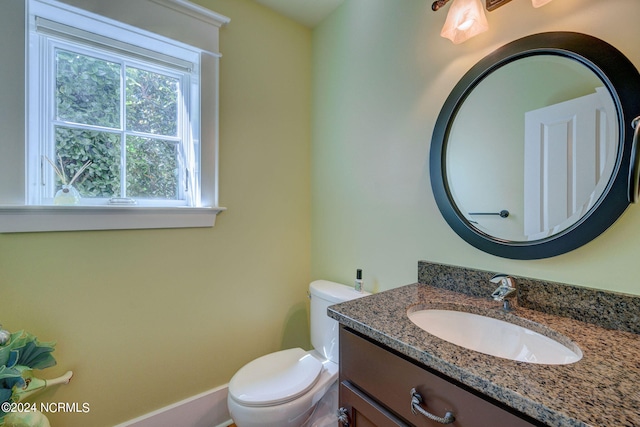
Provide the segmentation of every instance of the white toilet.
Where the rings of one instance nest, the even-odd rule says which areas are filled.
[[[298,348],[280,351],[263,356],[245,365],[234,375],[229,384],[227,404],[232,418],[238,427],[296,427],[305,426],[314,427],[335,426],[337,419],[335,414],[338,408],[337,391],[338,365],[338,322],[327,316],[327,307],[334,304],[362,297],[370,293],[356,291],[351,287],[323,280],[318,280],[310,283],[310,318],[311,340],[314,350],[308,351]]]

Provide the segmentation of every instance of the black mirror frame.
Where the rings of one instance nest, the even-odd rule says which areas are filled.
[[[633,135],[632,120],[640,114],[640,74],[627,57],[614,47],[600,39],[584,34],[572,32],[550,32],[532,35],[516,40],[501,47],[478,62],[462,77],[446,100],[437,119],[432,137],[430,152],[430,176],[433,193],[437,204],[444,218],[454,231],[468,243],[485,252],[501,257],[515,259],[536,259],[552,257],[571,251],[589,242],[601,234],[617,220],[634,198],[631,193],[634,187],[630,176]],[[513,242],[493,237],[477,229],[465,219],[453,201],[446,181],[446,153],[447,139],[456,115],[468,95],[486,76],[501,67],[515,60],[536,55],[557,55],[578,61],[593,71],[603,82],[613,99],[616,107],[619,136],[616,164],[607,188],[587,214],[570,227],[553,236],[528,242]]]

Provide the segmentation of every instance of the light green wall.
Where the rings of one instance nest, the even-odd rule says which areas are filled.
[[[557,0],[540,9],[533,9],[527,0],[516,0],[489,14],[490,31],[456,47],[438,36],[446,11],[431,13],[429,0],[349,0],[312,33],[248,0],[196,0],[200,4],[232,18],[231,24],[221,30],[221,205],[228,207],[212,229],[0,234],[0,321],[10,330],[26,329],[44,340],[57,340],[58,366],[42,372],[47,378],[74,369],[73,382],[41,397],[45,401],[90,402],[91,413],[49,415],[53,425],[69,427],[113,425],[227,382],[236,369],[255,357],[287,346],[308,346],[306,288],[310,279],[321,278],[352,282],[356,268],[364,268],[367,289],[384,290],[416,281],[417,260],[423,259],[640,294],[633,267],[640,244],[633,235],[640,225],[640,210],[632,206],[614,226],[595,241],[569,254],[538,262],[505,260],[481,253],[458,238],[444,222],[431,195],[428,166],[429,141],[437,113],[451,88],[468,68],[492,50],[517,37],[548,30],[570,30],[591,33],[617,46],[639,67],[640,54],[634,17],[640,13],[638,0]],[[0,67],[5,83],[16,73],[12,67]],[[1,111],[13,111],[0,101]]]
[[[43,340],[57,340],[57,366],[41,372],[47,378],[72,370],[76,373],[71,383],[41,396],[42,401],[89,402],[90,414],[49,414],[52,425],[70,427],[111,426],[228,382],[237,368],[260,355],[291,346],[308,346],[308,313],[306,291],[310,276],[310,155],[311,31],[248,0],[201,0],[197,2],[231,18],[231,24],[221,30],[220,153],[220,204],[229,210],[219,215],[215,227],[202,229],[15,234],[0,234],[0,322],[9,330],[27,329]],[[12,74],[2,74],[3,83],[10,86]],[[12,144],[6,136],[1,144]]]
[[[640,242],[640,208],[632,205],[613,226],[594,241],[570,253],[544,260],[529,261],[507,260],[484,253],[467,244],[450,229],[440,214],[432,194],[429,178],[429,146],[435,120],[448,94],[466,70],[490,52],[512,40],[538,32],[562,30],[587,33],[603,39],[624,52],[640,68],[640,43],[636,17],[640,15],[640,3],[636,0],[556,0],[536,10],[529,0],[515,0],[488,14],[489,31],[458,46],[439,36],[448,8],[436,13],[430,10],[431,0],[348,0],[315,30],[313,36],[312,227],[312,276],[347,282],[353,280],[356,268],[363,268],[366,287],[371,290],[384,290],[416,281],[418,259],[483,269],[635,294],[640,294],[640,282],[636,268]],[[487,168],[499,170],[500,164],[486,164]]]

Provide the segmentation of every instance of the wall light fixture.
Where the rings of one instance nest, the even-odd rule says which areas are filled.
[[[489,29],[488,24],[481,1],[479,0],[453,0],[444,25],[441,32],[441,36],[451,40],[455,44],[461,43]],[[507,3],[512,0],[485,0],[486,10],[491,11]],[[435,0],[432,5],[432,10],[437,11],[451,0]],[[543,6],[553,0],[532,0],[532,5],[537,8]]]

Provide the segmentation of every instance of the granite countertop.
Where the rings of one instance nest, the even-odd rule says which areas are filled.
[[[420,283],[416,283],[329,307],[328,314],[342,324],[516,410],[520,411],[545,424],[558,427],[577,426],[607,427],[640,426],[640,335],[630,332],[606,329],[596,325],[515,305],[510,313],[502,312],[500,303],[487,298],[469,295]],[[406,313],[409,308],[451,308],[487,315],[536,329],[536,324],[544,325],[536,331],[548,336],[554,331],[566,337],[582,349],[583,357],[579,362],[567,365],[542,365],[513,361],[483,354],[449,343],[426,332],[411,322]]]

